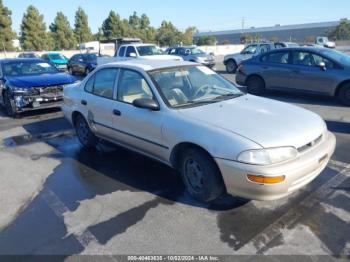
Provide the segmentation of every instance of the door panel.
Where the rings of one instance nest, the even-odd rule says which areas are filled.
[[[113,116],[113,126],[115,130],[114,138],[118,141],[139,150],[164,160],[165,152],[167,151],[167,147],[163,145],[162,132],[162,123],[163,115],[162,111],[153,111],[146,109],[137,108],[132,105],[133,100],[140,98],[144,98],[153,99],[153,94],[147,82],[141,74],[135,71],[122,69],[119,76],[117,94],[117,101],[115,101],[113,109],[118,113]]]

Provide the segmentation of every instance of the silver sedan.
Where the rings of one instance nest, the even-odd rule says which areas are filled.
[[[78,139],[84,147],[94,147],[103,139],[158,160],[178,170],[189,193],[197,199],[206,202],[214,200],[226,192],[250,199],[271,200],[285,197],[309,183],[319,175],[326,166],[335,149],[335,136],[327,130],[325,123],[318,115],[303,109],[287,104],[242,93],[238,88],[205,66],[188,62],[135,60],[108,64],[99,67],[79,84],[65,88],[63,111],[66,117],[75,127]]]

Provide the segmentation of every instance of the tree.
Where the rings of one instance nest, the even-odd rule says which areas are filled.
[[[102,28],[101,27],[99,28],[97,33],[93,35],[93,40],[96,41],[100,41],[105,39]]]
[[[240,38],[240,42],[243,44],[249,43],[253,42],[253,37],[251,35],[247,34],[242,34]]]
[[[330,31],[329,37],[336,40],[349,40],[350,38],[350,26],[348,20],[342,20],[338,26],[331,32]]]
[[[2,0],[0,0],[0,47],[1,51],[4,47],[7,50],[13,50],[12,40],[15,38],[15,34],[12,30],[12,25],[11,12],[8,8],[4,6]]]
[[[124,29],[126,25],[121,20],[119,15],[113,11],[110,11],[109,15],[105,21],[103,23],[102,28],[103,36],[107,39],[111,39],[119,37],[123,37],[127,35],[124,34],[126,33]]]
[[[185,31],[183,35],[183,41],[182,39],[183,44],[188,45],[192,45],[193,43],[193,34],[197,32],[198,31],[196,27],[188,27]]]
[[[82,43],[87,42],[92,40],[92,34],[88,24],[88,17],[84,11],[81,7],[79,7],[75,15],[75,27],[74,31],[76,39],[77,39],[78,43]]]
[[[150,20],[148,16],[146,14],[142,14],[140,20],[140,29],[144,30],[149,28],[150,26]]]
[[[316,40],[316,37],[314,36],[309,36],[307,37],[306,37],[305,41],[307,42],[305,43],[314,44]]]
[[[56,50],[67,49],[72,49],[76,46],[76,42],[73,30],[72,29],[67,18],[62,12],[58,12],[53,23],[50,26],[50,30],[55,43],[54,47]]]
[[[139,16],[138,18],[137,12],[134,11],[133,16],[132,14],[129,18],[129,24],[132,29],[140,29],[141,25],[141,20]]]
[[[201,36],[197,41],[197,45],[201,46],[206,45],[215,45],[216,43],[216,38],[213,36]]]
[[[162,46],[169,46],[177,44],[181,42],[182,38],[182,34],[171,22],[163,21],[160,28],[158,30],[156,36],[156,41]]]
[[[224,40],[222,44],[225,45],[230,45],[232,43],[228,40]]]
[[[278,42],[279,42],[279,38],[276,36],[272,36],[270,39],[270,41],[275,43]]]
[[[23,17],[21,27],[21,37],[20,39],[22,44],[22,48],[26,50],[32,50],[39,51],[47,49],[48,45],[47,44],[47,39],[46,26],[44,22],[43,23],[44,18],[34,6],[30,5],[27,9]]]

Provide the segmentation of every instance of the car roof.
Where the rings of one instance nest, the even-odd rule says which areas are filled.
[[[140,60],[134,59],[136,60],[131,60],[116,62],[114,62],[103,65],[103,67],[114,66],[119,66],[132,67],[140,69],[146,71],[156,70],[159,69],[175,67],[182,66],[197,65],[201,65],[191,62],[184,61],[166,60],[144,60],[138,59]]]
[[[124,46],[134,46],[138,47],[143,46],[156,46],[155,44],[149,43],[132,43],[130,44],[125,44],[121,45],[121,47]]]
[[[3,59],[0,59],[0,63],[4,63],[17,62],[29,61],[36,62],[45,62],[45,61],[39,58],[7,58]]]
[[[283,50],[294,51],[311,51],[309,50],[313,51],[320,52],[326,49],[322,47],[312,46],[309,46],[305,47],[295,47],[285,48],[275,49],[269,52],[277,52],[282,50],[283,52]]]

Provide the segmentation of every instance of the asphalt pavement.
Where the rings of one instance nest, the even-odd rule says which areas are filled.
[[[318,113],[325,119],[330,130],[336,134],[337,146],[335,154],[324,172],[312,183],[285,199],[269,202],[251,201],[228,195],[209,205],[198,203],[187,194],[177,173],[164,165],[124,149],[105,144],[92,151],[82,149],[72,129],[59,110],[47,110],[27,113],[18,119],[10,119],[0,112],[0,255],[62,255],[66,257],[76,254],[99,255],[132,254],[207,255],[251,255],[256,254],[273,255],[329,255],[330,257],[350,256],[350,108],[343,107],[331,98],[274,92],[267,94],[268,98],[295,104]],[[216,70],[233,82],[235,76],[225,74],[223,65],[219,63]]]

